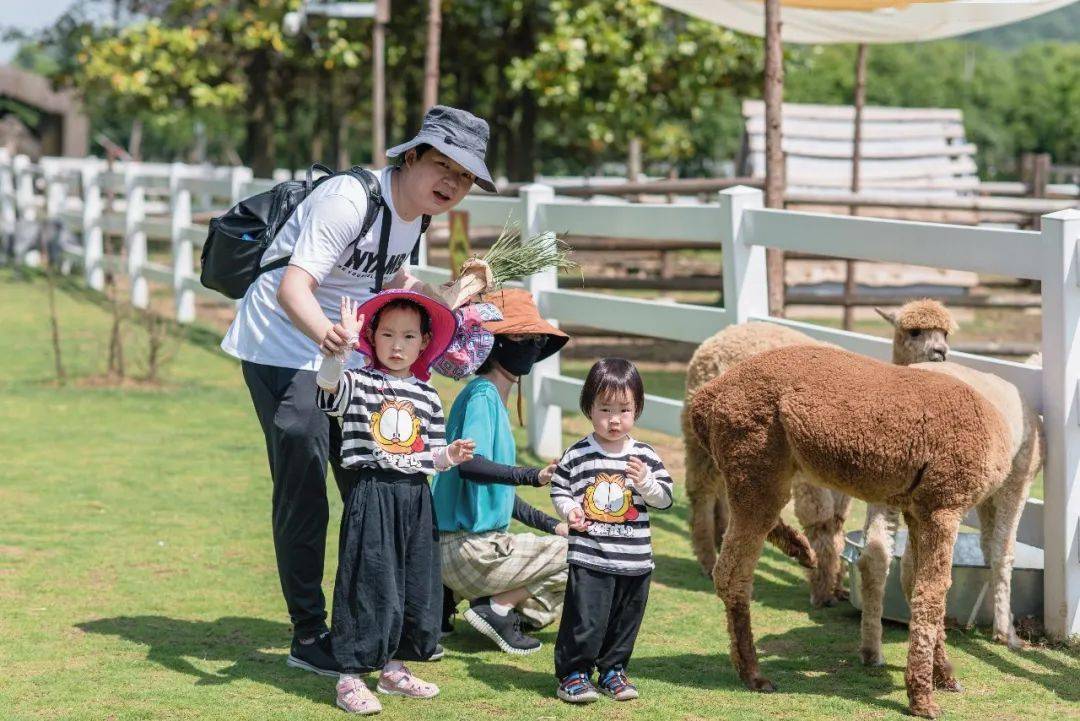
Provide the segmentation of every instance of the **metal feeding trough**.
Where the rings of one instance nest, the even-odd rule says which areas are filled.
[[[993,593],[990,585],[991,573],[980,547],[979,534],[974,532],[960,532],[953,553],[952,585],[947,595],[946,616],[949,621],[964,626],[979,625],[990,626],[993,620]],[[1011,604],[1014,618],[1030,616],[1043,617],[1043,576],[1044,558],[1042,549],[1017,542],[1015,546],[1015,561],[1012,576]],[[883,618],[907,624],[911,616],[901,585],[901,558],[908,540],[906,527],[898,530],[883,603]],[[850,600],[854,607],[861,610],[863,606],[861,595],[861,575],[857,561],[864,545],[862,530],[847,533],[843,556],[849,567]]]

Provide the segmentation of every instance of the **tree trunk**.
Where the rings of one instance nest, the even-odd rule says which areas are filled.
[[[425,63],[423,107],[424,113],[438,102],[438,94],[440,73],[441,17],[441,0],[429,0],[429,6]]]
[[[855,73],[853,141],[852,152],[851,193],[857,194],[860,188],[862,125],[863,108],[865,103],[865,91],[867,56],[867,45],[861,42],[858,46]],[[843,312],[843,329],[851,330],[854,318],[854,311],[851,300],[856,291],[855,270],[855,261],[848,259],[845,264],[844,305]],[[856,205],[849,209],[849,215],[856,215],[858,210]]]
[[[270,81],[273,74],[269,52],[259,51],[253,55],[247,66],[246,72],[251,101],[248,106],[246,143],[244,157],[245,162],[252,168],[255,177],[266,178],[271,177],[276,165],[274,121],[274,93],[270,92]]]
[[[780,0],[765,0],[766,49],[765,60],[765,86],[764,90],[766,133],[766,168],[765,205],[770,208],[782,208],[785,184],[782,142],[783,56],[781,25]],[[785,284],[783,251],[768,249],[767,254],[768,301],[770,316],[783,316]]]
[[[372,162],[375,167],[382,167],[386,162],[385,150],[386,106],[386,86],[385,39],[386,29],[390,14],[390,0],[376,0],[376,16],[372,42],[373,74],[373,102],[372,123],[373,127],[372,140],[373,145]]]

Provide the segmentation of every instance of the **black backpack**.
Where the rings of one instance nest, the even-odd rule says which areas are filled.
[[[223,215],[213,219],[202,250],[200,280],[202,285],[235,300],[243,298],[251,284],[263,273],[288,265],[291,254],[262,265],[262,258],[278,232],[299,205],[313,189],[330,177],[347,174],[357,179],[366,189],[369,202],[360,233],[350,244],[354,247],[369,231],[379,210],[384,204],[378,180],[372,172],[357,165],[337,174],[322,164],[312,164],[304,181],[291,180],[280,183],[269,190],[240,201]],[[378,250],[375,291],[381,291],[389,239],[390,218],[388,213],[384,221]],[[414,266],[419,261],[419,235],[410,254],[410,261]],[[429,225],[430,215],[422,218],[420,234],[424,233]],[[313,171],[321,171],[326,174],[313,182]]]

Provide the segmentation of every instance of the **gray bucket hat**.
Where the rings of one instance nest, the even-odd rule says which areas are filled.
[[[497,192],[485,162],[485,158],[489,135],[489,127],[487,122],[464,110],[437,104],[426,112],[420,131],[414,138],[387,151],[387,157],[394,158],[421,144],[429,144],[459,164],[475,176],[477,185],[490,192]]]

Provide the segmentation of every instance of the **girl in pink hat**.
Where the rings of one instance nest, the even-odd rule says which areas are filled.
[[[341,323],[348,336],[348,344],[369,357],[370,365],[360,370],[343,370],[344,356],[326,357],[317,374],[317,406],[342,422],[341,464],[348,480],[340,532],[338,568],[333,603],[331,646],[341,672],[337,686],[337,705],[350,713],[374,714],[382,707],[362,676],[379,670],[376,691],[385,694],[428,699],[438,694],[438,686],[415,677],[402,662],[429,660],[435,653],[441,625],[441,570],[431,492],[426,477],[473,458],[474,441],[463,439],[446,445],[444,418],[439,396],[428,382],[430,366],[445,351],[456,330],[456,318],[446,306],[429,297],[405,289],[381,292],[357,308],[349,298],[341,298]]]

